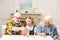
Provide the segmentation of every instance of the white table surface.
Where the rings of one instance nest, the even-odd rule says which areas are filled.
[[[33,36],[33,35],[26,37],[28,36],[16,35],[5,35],[1,38],[0,39],[1,40],[54,40],[49,36],[44,37],[40,36]]]

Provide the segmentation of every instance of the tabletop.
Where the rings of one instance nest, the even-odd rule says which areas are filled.
[[[0,37],[0,40],[53,40],[50,36],[42,37],[44,36],[32,35],[28,36],[18,35],[3,35],[1,39]]]

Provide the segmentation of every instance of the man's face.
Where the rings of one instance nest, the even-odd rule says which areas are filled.
[[[19,23],[20,21],[20,17],[18,17],[14,16],[14,19],[15,23]]]

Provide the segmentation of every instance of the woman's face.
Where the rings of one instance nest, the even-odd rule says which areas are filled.
[[[31,25],[32,24],[32,20],[30,19],[26,19],[26,25]]]
[[[45,26],[49,27],[48,26],[51,24],[47,21],[45,21]]]

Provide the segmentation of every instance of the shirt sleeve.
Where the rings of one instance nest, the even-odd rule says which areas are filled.
[[[42,31],[42,25],[40,23],[37,27],[37,35],[39,35]]]
[[[54,38],[55,36],[57,40],[59,36],[58,33],[57,28],[54,29],[54,36],[55,34]]]

